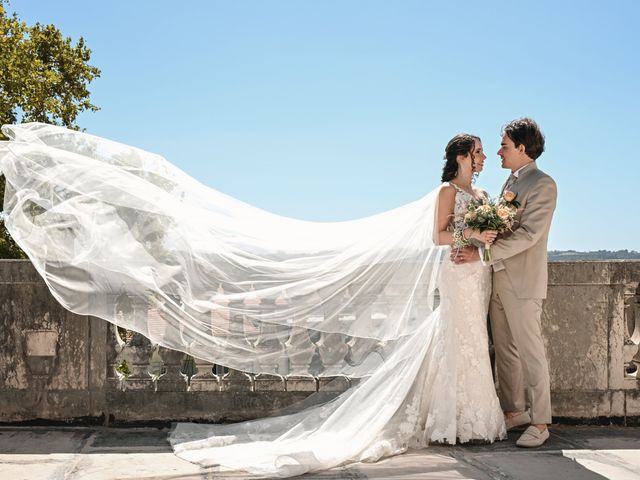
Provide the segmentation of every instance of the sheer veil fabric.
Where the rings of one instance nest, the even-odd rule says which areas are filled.
[[[0,143],[0,171],[6,178],[4,222],[11,235],[28,256],[56,299],[67,309],[78,314],[95,316],[148,337],[152,342],[221,365],[247,372],[322,377],[344,375],[354,379],[353,386],[327,403],[308,402],[302,410],[233,425],[177,424],[169,438],[177,455],[206,466],[218,465],[220,470],[242,470],[256,476],[290,476],[361,460],[374,460],[432,440],[456,442],[455,382],[450,381],[455,358],[454,334],[438,308],[440,272],[447,249],[436,245],[433,239],[438,189],[407,205],[367,218],[344,222],[316,223],[283,217],[258,209],[201,184],[158,155],[88,134],[46,124],[30,123],[1,128],[11,140]]]

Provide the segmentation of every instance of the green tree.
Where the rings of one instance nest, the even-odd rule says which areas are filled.
[[[80,113],[87,110],[95,112],[99,108],[90,102],[89,83],[101,74],[99,69],[89,64],[91,53],[82,37],[74,44],[53,25],[43,25],[39,23],[29,26],[18,18],[17,13],[7,14],[8,0],[0,0],[0,124],[38,121],[79,129],[76,120]],[[26,258],[26,254],[15,244],[2,223],[0,227],[0,258]],[[0,210],[4,201],[5,177],[0,175]],[[0,140],[6,139],[0,132]]]

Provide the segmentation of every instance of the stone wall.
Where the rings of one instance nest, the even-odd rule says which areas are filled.
[[[639,344],[640,340],[640,261],[597,261],[593,262],[561,262],[548,264],[550,277],[548,298],[544,305],[542,322],[550,365],[553,412],[555,416],[583,419],[613,420],[619,423],[637,422],[640,417],[640,387],[638,371],[640,364]]]
[[[155,348],[139,334],[127,335],[103,320],[71,314],[58,305],[29,261],[1,260],[0,265],[0,423],[39,420],[102,423],[163,422],[178,420],[232,421],[261,416],[305,398],[311,392],[320,391],[329,396],[349,386],[349,378],[330,379],[307,377],[254,376],[192,359],[181,352]],[[640,391],[637,374],[640,363],[640,261],[621,262],[580,262],[550,263],[549,297],[544,306],[543,326],[551,370],[553,412],[558,421],[637,423],[640,416]],[[130,367],[131,376],[123,383],[115,369],[125,359]]]

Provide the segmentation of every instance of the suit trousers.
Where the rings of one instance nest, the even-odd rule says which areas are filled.
[[[526,411],[528,397],[533,424],[551,424],[551,412],[549,372],[541,330],[542,299],[532,298],[518,298],[506,271],[502,270],[493,273],[493,289],[489,311],[496,358],[496,366],[499,388],[499,398],[504,412]]]

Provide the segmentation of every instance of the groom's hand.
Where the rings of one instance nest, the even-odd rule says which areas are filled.
[[[452,249],[450,257],[453,263],[457,264],[461,264],[473,262],[480,260],[479,250],[475,247],[465,247],[461,249]]]

